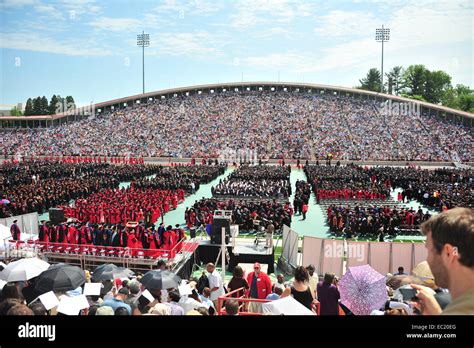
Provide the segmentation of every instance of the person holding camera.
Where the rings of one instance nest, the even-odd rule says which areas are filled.
[[[340,295],[339,291],[337,287],[338,282],[338,278],[332,273],[326,273],[323,280],[317,286],[317,291],[318,299],[320,303],[320,315],[339,315],[339,303]]]
[[[474,315],[474,253],[472,247],[474,243],[474,210],[467,208],[454,208],[432,217],[421,225],[421,231],[427,236],[426,245],[428,252],[427,261],[434,276],[434,281],[439,287],[449,289],[452,299],[451,303],[443,310],[442,310],[433,293],[423,286],[411,283],[412,288],[418,290],[417,296],[418,300],[414,304],[418,306],[423,315]]]

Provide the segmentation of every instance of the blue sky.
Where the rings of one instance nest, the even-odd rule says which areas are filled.
[[[309,82],[354,87],[371,67],[380,68],[380,43],[374,42],[375,29],[383,24],[391,29],[390,42],[385,45],[385,71],[396,65],[424,64],[430,69],[447,71],[453,78],[453,84],[461,83],[473,87],[474,48],[474,1],[428,1],[424,0],[384,1],[224,0],[105,1],[85,0],[0,0],[1,8],[0,22],[1,76],[0,104],[13,104],[38,95],[73,95],[80,105],[141,93],[141,49],[136,46],[136,35],[143,30],[150,35],[150,47],[146,49],[146,91],[152,91],[172,87],[209,83],[240,81],[248,81],[269,80],[292,81]]]

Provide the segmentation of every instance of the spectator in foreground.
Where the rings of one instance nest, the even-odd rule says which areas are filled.
[[[449,289],[453,300],[443,311],[435,297],[427,288],[413,283],[412,287],[418,290],[420,309],[424,315],[435,315],[439,314],[448,315],[474,315],[474,211],[467,208],[454,208],[432,217],[421,225],[421,230],[427,237],[426,244],[428,251],[427,261],[434,276],[436,284],[440,287]]]
[[[340,295],[334,273],[325,273],[324,280],[318,283],[317,289],[318,299],[320,303],[320,315],[339,315],[339,303]]]
[[[398,266],[398,273],[395,273],[394,276],[401,275],[406,275],[406,273],[404,273],[404,267],[400,266],[399,268]]]
[[[317,298],[317,285],[319,281],[319,278],[317,273],[315,273],[315,266],[311,264],[305,268],[307,269],[309,276],[309,281],[308,283],[310,287],[314,298]]]
[[[119,307],[115,310],[114,315],[117,316],[126,316],[130,315],[130,314],[126,308],[124,307]]]
[[[169,302],[164,304],[169,306],[171,311],[171,315],[184,315],[185,313],[183,307],[178,304],[180,302],[181,298],[181,297],[177,291],[172,291],[168,294],[169,298]]]
[[[273,286],[273,292],[266,297],[267,300],[271,300],[272,301],[280,299],[282,294],[283,294],[283,290],[279,287],[275,286],[277,285],[275,283]]]
[[[97,309],[95,313],[96,316],[112,316],[115,314],[113,308],[109,306],[102,306],[98,308]]]
[[[281,292],[282,294],[285,289],[286,288],[285,281],[283,274],[278,274],[277,277],[277,282],[273,285],[276,287],[281,289]]]
[[[27,306],[24,304],[20,304],[13,306],[7,313],[6,315],[9,316],[11,315],[16,316],[33,316],[35,315],[33,311]]]
[[[1,291],[0,302],[6,299],[15,299],[21,302],[25,302],[21,292],[19,291],[18,286],[14,283],[6,283]]]
[[[203,291],[202,295],[199,296],[203,305],[208,309],[210,314],[213,315],[215,312],[215,308],[213,303],[210,299],[211,292],[209,288],[207,287],[205,287]]]
[[[48,312],[45,307],[42,303],[41,301],[36,301],[28,305],[28,306],[33,312],[35,316],[44,316],[48,315]]]
[[[226,315],[233,316],[234,316],[238,315],[239,305],[237,301],[235,300],[228,300],[230,301],[226,301],[225,307],[226,313]]]
[[[216,271],[215,266],[213,263],[208,263],[206,269],[208,273],[209,287],[211,290],[211,295],[210,300],[214,302],[214,307],[217,308],[218,297],[223,295],[224,293],[223,281],[221,275]]]
[[[261,271],[261,266],[258,262],[254,264],[254,272],[249,273],[247,277],[247,281],[250,287],[248,293],[248,297],[252,298],[261,299],[265,299],[271,293],[272,289],[271,281],[268,275]],[[261,303],[250,302],[249,307],[249,312],[262,313]]]
[[[125,302],[125,301],[129,295],[129,291],[128,288],[122,287],[118,292],[116,296],[112,299],[104,301],[101,306],[107,306],[111,307],[114,312],[117,308],[121,307],[125,307],[131,316],[132,312],[131,306],[126,303]]]
[[[157,303],[151,308],[149,313],[152,315],[164,316],[168,316],[171,315],[171,308],[165,304],[159,303]]]
[[[286,288],[281,297],[282,298],[292,295],[294,299],[306,307],[311,310],[312,308],[312,304],[315,303],[315,300],[310,287],[308,284],[309,280],[309,275],[305,267],[300,266],[295,269],[294,274],[295,278],[292,287]]]
[[[245,281],[243,269],[239,266],[236,266],[233,271],[233,276],[228,285],[228,291],[231,292],[238,289],[243,288],[245,288],[241,291],[237,292],[236,293],[231,296],[233,297],[239,297],[243,295],[249,288],[249,284],[248,283],[246,279]]]

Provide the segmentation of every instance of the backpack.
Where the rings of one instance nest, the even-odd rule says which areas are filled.
[[[209,280],[205,273],[203,272],[201,276],[198,280],[196,287],[199,294],[203,294],[202,293],[205,287],[210,287]]]

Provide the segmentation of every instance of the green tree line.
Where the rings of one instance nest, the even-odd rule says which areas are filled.
[[[395,95],[424,101],[452,108],[474,113],[474,91],[468,86],[460,84],[453,86],[451,83],[452,77],[445,72],[440,70],[434,71],[429,70],[423,65],[411,65],[405,69],[401,66],[394,66],[392,70],[385,74],[385,82],[383,88],[383,92]],[[359,80],[360,84],[357,88],[371,91],[380,92],[381,78],[380,71],[375,68],[371,68],[363,79]]]
[[[51,115],[69,110],[75,108],[75,104],[73,96],[68,96],[65,98],[63,98],[59,95],[53,95],[48,104],[48,100],[45,96],[41,97],[39,96],[35,98],[28,98],[27,103],[26,101],[24,116],[36,115]]]

